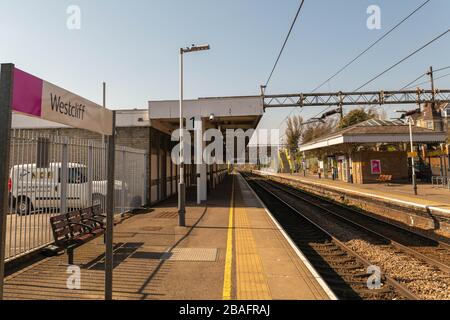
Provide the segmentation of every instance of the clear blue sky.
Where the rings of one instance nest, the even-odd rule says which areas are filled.
[[[101,102],[101,82],[106,81],[108,85],[108,105],[112,108],[145,108],[148,100],[178,99],[178,48],[193,43],[210,43],[212,51],[189,55],[186,59],[186,98],[234,95],[258,95],[260,85],[266,80],[297,8],[300,0],[192,0],[188,1],[162,0],[77,0],[0,0],[0,62],[14,62],[20,68],[99,103]],[[423,0],[307,0],[268,90],[272,93],[308,92],[339,68],[420,4]],[[352,90],[450,27],[450,0],[432,0],[429,4],[358,62],[321,90]],[[431,65],[437,68],[450,65],[450,34],[364,89],[398,89],[421,74]],[[366,29],[367,7],[372,4],[380,5],[382,12],[382,29],[373,31]],[[71,31],[66,28],[67,8],[71,4],[79,5],[82,13],[82,30]],[[261,126],[276,126],[291,110],[268,111]],[[438,87],[450,87],[450,76],[437,82]],[[308,116],[321,110],[304,110],[303,115]]]

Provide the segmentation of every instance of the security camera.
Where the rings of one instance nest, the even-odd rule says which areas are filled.
[[[215,119],[215,115],[214,114],[210,114],[209,119],[209,121],[214,121]]]

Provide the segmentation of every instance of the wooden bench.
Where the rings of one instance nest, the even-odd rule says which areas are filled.
[[[389,184],[392,180],[392,175],[380,175],[376,180],[380,182],[385,183],[389,185]]]
[[[106,225],[104,221],[105,215],[101,214],[101,205],[97,205],[92,207],[74,211],[49,218],[52,229],[55,242],[55,245],[46,249],[54,254],[56,254],[61,251],[66,250],[68,257],[68,264],[73,266],[74,250],[79,247],[97,238],[105,233]]]

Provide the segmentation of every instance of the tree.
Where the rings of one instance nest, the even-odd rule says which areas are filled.
[[[376,112],[372,109],[370,109],[367,111],[362,108],[358,108],[360,109],[355,109],[351,111],[345,116],[343,118],[340,122],[339,124],[339,128],[342,129],[349,127],[367,120],[373,119],[377,117],[378,116]]]
[[[307,125],[303,132],[302,139],[302,143],[304,144],[309,142],[315,139],[333,132],[336,126],[336,122],[330,118],[324,122],[312,123],[308,125]]]
[[[298,146],[300,142],[303,132],[304,127],[303,124],[303,118],[300,116],[293,116],[295,117],[290,117],[287,122],[287,128],[285,132],[287,141],[287,146],[292,153],[296,153],[298,150]]]

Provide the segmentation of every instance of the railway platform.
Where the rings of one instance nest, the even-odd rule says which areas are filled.
[[[372,184],[352,184],[341,181],[334,181],[330,179],[320,179],[315,176],[304,176],[300,174],[273,173],[262,171],[254,171],[254,173],[271,177],[277,180],[298,185],[314,193],[331,198],[335,200],[360,207],[376,214],[379,214],[390,219],[394,219],[411,227],[416,227],[430,231],[436,231],[445,236],[450,236],[450,190],[443,188],[437,188],[427,184],[418,184],[418,195],[414,195],[411,184],[382,183]]]
[[[116,224],[114,234],[114,299],[151,300],[267,300],[276,299],[299,300],[326,300],[335,299],[334,295],[304,257],[295,247],[241,176],[236,174],[229,176],[213,191],[205,204],[197,205],[195,199],[188,196],[186,220],[187,227],[178,227],[176,199],[170,199],[147,211],[131,216]],[[68,266],[66,255],[43,258],[8,275],[6,279],[5,299],[104,299],[104,246],[101,238],[75,250],[75,268]]]

